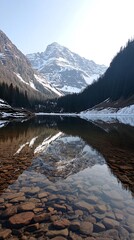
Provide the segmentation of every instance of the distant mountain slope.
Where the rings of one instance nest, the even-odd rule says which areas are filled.
[[[102,74],[106,71],[107,67],[103,65],[99,65],[94,62],[81,57],[77,54],[72,52],[67,48],[62,46],[57,43],[53,43],[49,45],[48,45],[45,51],[40,53],[38,53],[28,54],[27,57],[30,61],[34,69],[46,76],[49,81],[51,84],[62,92],[66,94],[68,93],[79,92],[87,86],[87,85],[92,83],[94,79],[96,79]]]
[[[0,83],[7,83],[8,85],[13,84],[13,87],[17,87],[20,91],[24,92],[26,91],[29,98],[40,99],[44,99],[57,97],[58,95],[62,96],[61,95],[57,90],[50,86],[50,85],[44,77],[40,76],[37,72],[33,70],[28,60],[27,59],[8,38],[1,30],[0,32]]]
[[[67,96],[63,97],[59,99],[57,105],[57,109],[61,110],[65,112],[78,112],[94,107],[94,106],[103,102],[107,99],[109,99],[109,103],[107,103],[107,106],[103,103],[101,107],[108,107],[108,106],[112,107],[112,105],[119,107],[124,107],[128,105],[134,104],[134,40],[128,42],[126,46],[127,47],[121,48],[120,52],[116,55],[104,75],[91,85],[86,88],[82,93],[78,94],[74,94]]]

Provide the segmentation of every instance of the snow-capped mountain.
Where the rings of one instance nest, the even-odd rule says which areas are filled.
[[[41,99],[54,98],[62,95],[58,91],[49,84],[46,78],[42,76],[31,67],[31,65],[27,59],[8,38],[1,30],[0,33],[0,83],[5,83],[9,85],[12,83],[13,87],[18,87],[18,89],[22,92],[27,92],[28,97],[36,99]]]
[[[44,52],[38,53],[28,54],[27,57],[31,63],[34,69],[38,70],[38,72],[42,73],[48,80],[51,84],[62,92],[66,94],[67,93],[79,92],[85,88],[86,86],[90,84],[106,71],[107,67],[103,65],[99,65],[94,62],[95,61],[84,59],[86,58],[81,57],[77,54],[72,52],[67,48],[62,46],[59,44],[55,42],[47,46],[46,50]]]

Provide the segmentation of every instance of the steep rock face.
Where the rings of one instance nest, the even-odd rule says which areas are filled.
[[[27,57],[30,61],[34,69],[46,76],[50,83],[55,87],[65,94],[70,93],[76,92],[80,92],[82,90],[89,84],[90,84],[101,75],[106,71],[107,67],[103,65],[99,65],[92,61],[79,56],[78,54],[72,52],[68,49],[67,48],[62,46],[57,43],[53,43],[49,45],[48,45],[45,51],[41,53],[38,53],[28,54]]]
[[[12,83],[14,87],[16,86],[23,92],[27,91],[29,97],[30,96],[35,98],[51,98],[56,97],[60,94],[59,93],[48,84],[47,80],[41,76],[36,71],[32,69],[31,65],[28,60],[17,48],[8,38],[1,30],[0,33],[0,83],[6,83],[9,85]]]

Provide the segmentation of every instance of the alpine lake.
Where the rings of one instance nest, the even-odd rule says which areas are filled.
[[[115,121],[111,122],[95,121],[88,121],[75,117],[40,116],[30,120],[21,122],[10,122],[5,126],[0,129],[0,239],[21,240],[51,239],[54,240],[79,240],[83,239],[88,240],[134,240],[134,127]]]

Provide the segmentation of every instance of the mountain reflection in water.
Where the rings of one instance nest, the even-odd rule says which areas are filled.
[[[134,193],[134,128],[130,126],[115,122],[110,124],[102,121],[89,122],[79,118],[41,117],[23,123],[9,124],[5,127],[0,129],[0,162],[1,166],[0,173],[0,222],[2,231],[8,230],[9,236],[11,234],[19,239],[23,239],[23,237],[29,237],[48,239],[61,236],[67,239],[85,239],[91,236],[95,239],[103,238],[104,239],[133,239],[134,233],[134,201],[133,197]],[[22,222],[21,213],[27,219],[27,211],[29,211],[31,218],[28,223]],[[20,216],[17,224],[15,218]]]

